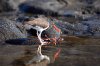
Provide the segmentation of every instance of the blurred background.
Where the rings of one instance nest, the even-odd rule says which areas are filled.
[[[22,27],[24,21],[30,20],[34,18],[38,18],[38,16],[44,17],[45,16],[48,20],[48,22],[53,22],[62,32],[62,34],[58,34],[57,32],[54,32],[56,36],[57,35],[59,37],[61,36],[64,40],[61,42],[60,43],[58,42],[56,46],[52,45],[48,45],[47,47],[43,47],[42,50],[43,54],[45,54],[49,56],[52,62],[48,64],[46,61],[43,61],[37,64],[33,63],[30,65],[28,66],[100,66],[100,24],[100,0],[0,0],[0,66],[27,66],[26,63],[34,57],[32,56],[35,56],[38,43],[34,45],[34,42],[35,41],[39,42],[34,38],[31,36],[33,35],[27,37],[27,34],[25,33],[29,33]],[[61,48],[61,52],[60,52],[58,57],[54,62],[53,59],[54,55],[57,51],[60,47]],[[10,39],[14,39],[17,37],[18,40],[8,42],[7,44],[6,41]],[[47,33],[49,34],[50,32],[53,33],[52,29],[52,27],[50,31],[48,28]],[[29,38],[31,37],[33,39],[28,40],[28,39],[25,38]],[[30,30],[30,32],[35,32],[31,30]],[[26,39],[18,39],[20,38],[24,38]],[[32,44],[33,43],[33,45],[29,45],[27,44]],[[16,45],[11,45],[15,43]],[[32,41],[33,41],[33,42],[29,42]],[[22,44],[24,45],[19,45]]]

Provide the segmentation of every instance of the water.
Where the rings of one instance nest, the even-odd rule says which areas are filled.
[[[52,62],[48,64],[46,60],[41,61],[43,62],[37,63],[33,63],[29,65],[26,65],[27,62],[33,58],[36,54],[36,52],[38,45],[24,45],[26,46],[22,45],[24,46],[8,45],[0,46],[0,66],[100,66],[100,41],[99,43],[100,39],[96,39],[84,38],[80,38],[71,36],[71,37],[66,36],[62,38],[66,39],[64,40],[65,41],[60,44],[55,45],[57,46],[51,45],[43,47],[45,46],[42,47],[42,52],[44,55],[48,55],[50,57],[51,61]],[[54,62],[53,57],[55,53],[60,47],[61,49],[61,51],[58,57]]]

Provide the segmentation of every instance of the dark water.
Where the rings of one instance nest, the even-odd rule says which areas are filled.
[[[0,46],[0,66],[100,66],[100,41],[99,43],[100,39],[93,39],[85,38],[69,37],[64,37],[65,41],[60,44],[55,45],[57,46],[52,45],[50,46],[51,45],[43,47],[42,48],[42,53],[49,56],[51,60],[51,63],[48,64],[46,60],[45,60],[41,62],[36,64],[37,63],[33,63],[29,65],[26,65],[26,63],[32,59],[36,54],[36,51],[38,46],[36,45],[28,45],[30,46],[26,45],[25,46],[23,45],[24,46],[8,45]],[[61,49],[61,51],[58,57],[55,61],[53,61],[53,57],[55,53],[60,47]]]

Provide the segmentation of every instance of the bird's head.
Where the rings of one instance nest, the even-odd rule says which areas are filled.
[[[51,23],[49,28],[42,33],[45,35],[41,35],[46,38],[44,40],[49,42],[49,44],[55,44],[56,45],[58,43],[63,41],[63,39],[61,37],[61,33],[62,33],[60,29],[53,23]]]

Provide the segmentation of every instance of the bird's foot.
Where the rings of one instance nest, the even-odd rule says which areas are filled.
[[[49,43],[45,41],[44,41],[40,44],[43,45],[47,45]]]

